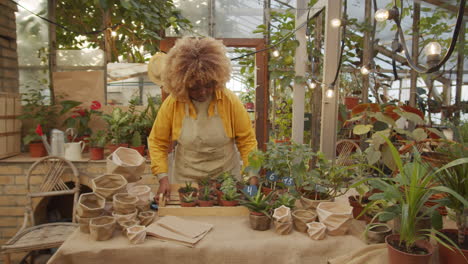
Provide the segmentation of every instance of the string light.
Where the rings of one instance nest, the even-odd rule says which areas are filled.
[[[442,49],[440,44],[437,42],[430,42],[424,49],[424,51],[427,57],[427,63],[430,67],[434,67],[435,66],[439,63],[440,59],[441,49]]]
[[[383,22],[387,20],[388,20],[389,16],[390,15],[388,10],[384,9],[380,9],[376,11],[374,16],[375,20],[379,22]]]
[[[115,31],[111,31],[111,35],[112,37],[116,37],[117,36],[117,32]]]
[[[367,67],[369,66],[362,66],[360,70],[361,74],[366,75],[368,75],[370,72],[369,68]]]
[[[328,98],[332,98],[334,95],[334,90],[330,88],[326,91],[326,97]]]
[[[341,26],[342,24],[342,20],[337,18],[335,18],[330,21],[332,27],[337,28]]]
[[[279,57],[280,56],[280,52],[276,49],[274,49],[272,53],[273,57]]]
[[[311,89],[315,89],[317,85],[314,81],[312,81],[308,83],[309,88]]]

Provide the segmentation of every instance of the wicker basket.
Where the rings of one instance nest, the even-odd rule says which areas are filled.
[[[92,239],[98,241],[103,241],[108,240],[113,237],[113,233],[116,227],[116,221],[113,217],[107,216],[101,216],[103,217],[99,217],[91,219],[90,224],[90,235]]]
[[[126,221],[135,220],[137,219],[137,214],[138,212],[135,208],[132,213],[126,214],[119,214],[114,211],[112,214],[112,215],[116,220],[120,227],[122,226],[121,223]]]
[[[121,214],[128,214],[134,211],[136,207],[136,204],[138,200],[137,197],[131,195],[126,193],[118,193],[113,196],[113,209],[116,213]]]
[[[127,180],[121,175],[117,174],[105,174],[93,179],[92,180],[92,187],[93,191],[99,194],[105,198],[110,200],[114,194],[124,192],[127,184]]]
[[[146,226],[136,225],[128,228],[127,229],[127,236],[131,243],[134,244],[139,244],[143,243],[146,237]]]
[[[140,212],[138,215],[138,219],[140,220],[141,224],[142,225],[147,226],[151,224],[154,220],[156,216],[156,213],[153,211],[143,211],[145,212]]]

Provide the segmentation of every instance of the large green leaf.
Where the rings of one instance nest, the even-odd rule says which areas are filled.
[[[368,133],[373,127],[372,125],[364,125],[358,124],[360,125],[356,125],[353,129],[353,133],[357,135],[363,135]]]
[[[412,138],[417,141],[421,141],[427,139],[428,135],[427,134],[423,128],[416,128],[412,133]]]
[[[391,126],[395,127],[396,125],[395,121],[391,118],[388,116],[387,116],[380,112],[377,112],[374,117],[379,121],[383,122]]]

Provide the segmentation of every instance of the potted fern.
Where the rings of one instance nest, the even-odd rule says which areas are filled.
[[[90,138],[90,160],[100,160],[104,159],[104,147],[107,142],[107,136],[103,130],[100,130],[93,134]]]
[[[237,200],[240,196],[240,195],[237,191],[236,183],[235,182],[233,177],[229,176],[224,179],[224,180],[221,185],[220,189],[222,193],[221,200],[220,202],[222,206],[235,206],[239,205]]]

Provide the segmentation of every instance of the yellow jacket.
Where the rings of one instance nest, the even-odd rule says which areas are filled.
[[[168,96],[164,101],[159,111],[148,139],[151,162],[151,170],[154,175],[168,172],[168,163],[167,159],[170,146],[172,142],[177,140],[181,132],[182,122],[185,115],[185,104],[189,103],[189,113],[192,118],[196,118],[196,111],[192,102],[187,99],[177,99],[172,96]],[[257,143],[253,129],[247,112],[236,95],[227,89],[215,90],[215,99],[210,104],[208,110],[208,116],[211,117],[214,113],[214,104],[216,101],[219,116],[222,118],[226,134],[230,138],[234,138],[242,159],[244,166],[248,163],[248,154],[257,147]]]

